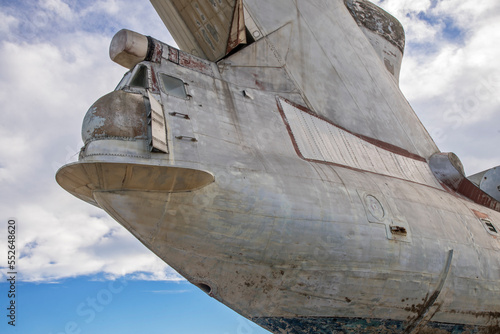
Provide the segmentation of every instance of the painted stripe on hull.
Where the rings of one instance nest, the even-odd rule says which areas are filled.
[[[298,318],[290,318],[275,317],[271,318],[254,318],[251,320],[273,333],[302,334],[373,334],[377,333],[390,334],[406,334],[405,330],[407,323],[398,320],[378,319],[346,318],[326,318],[322,317]],[[496,325],[492,327],[481,327],[469,325],[451,324],[432,322],[419,330],[418,334],[465,334],[500,333],[500,328]]]

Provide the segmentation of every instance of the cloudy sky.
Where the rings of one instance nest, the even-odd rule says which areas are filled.
[[[455,152],[463,162],[467,174],[471,175],[495,166],[500,165],[500,151],[496,144],[500,139],[500,68],[498,61],[500,54],[500,47],[497,42],[500,38],[500,2],[493,0],[478,1],[461,0],[382,0],[375,2],[398,18],[405,28],[407,42],[401,77],[400,87],[443,153],[444,152]]]
[[[4,266],[7,218],[14,217],[18,225],[19,279],[23,281],[26,304],[35,305],[52,298],[51,304],[67,311],[62,318],[25,305],[25,317],[36,317],[46,325],[46,333],[65,332],[64,326],[73,318],[80,319],[81,328],[89,330],[91,325],[74,310],[90,296],[123,298],[135,303],[142,302],[138,291],[149,292],[159,309],[176,314],[182,303],[189,311],[195,305],[217,311],[230,327],[220,328],[213,322],[214,333],[236,333],[248,325],[235,315],[217,305],[186,283],[101,210],[73,198],[55,183],[54,176],[58,167],[75,159],[82,144],[80,135],[81,123],[87,109],[96,99],[114,89],[126,70],[108,59],[108,45],[114,33],[125,27],[173,44],[173,40],[147,0],[22,0],[18,1],[0,0],[0,100],[2,104],[0,128],[0,179],[1,193],[0,266]],[[442,151],[453,151],[460,157],[469,175],[500,164],[499,148],[495,144],[500,138],[500,28],[500,3],[496,0],[383,0],[375,2],[400,19],[405,28],[407,44],[401,77],[401,88]],[[126,292],[114,294],[120,289],[108,287],[111,279],[128,281]],[[195,322],[184,314],[174,317],[169,323],[189,324]],[[176,333],[192,333],[196,329],[183,326],[172,331]],[[108,308],[105,319],[112,318],[117,302]],[[255,327],[248,327],[246,333],[264,333]],[[104,323],[92,321],[93,325],[107,328]],[[0,284],[0,295],[4,296],[5,284]],[[164,304],[167,298],[174,301],[170,306]],[[160,332],[159,327],[152,327],[151,333]],[[1,280],[5,281],[6,271],[2,269]]]

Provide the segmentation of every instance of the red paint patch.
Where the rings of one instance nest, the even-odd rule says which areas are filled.
[[[154,40],[154,48],[153,53],[151,57],[151,62],[160,63],[162,58],[163,52],[163,48],[162,43],[158,42],[159,41]]]
[[[151,85],[152,85],[151,89],[153,93],[159,93],[159,87],[156,75],[154,70],[151,70]]]
[[[207,62],[203,60],[186,53],[182,51],[179,51],[179,65],[202,73],[208,75],[213,76],[211,65]]]
[[[176,64],[179,64],[179,50],[178,50],[174,48],[169,46],[168,53],[168,60]]]
[[[489,219],[489,216],[488,215],[478,211],[474,210],[472,210],[476,216],[477,218],[482,219]]]

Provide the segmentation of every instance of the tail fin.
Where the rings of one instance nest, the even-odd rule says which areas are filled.
[[[247,44],[249,39],[257,39],[263,36],[259,33],[256,25],[247,12],[242,0],[210,0],[206,1],[186,0],[151,0],[151,2],[181,50],[212,61],[216,61],[221,59],[241,44]]]
[[[216,62],[225,57],[232,68],[245,67],[247,73],[251,68],[274,67],[283,68],[300,93],[308,108],[324,118],[351,132],[386,143],[427,159],[439,150],[399,89],[398,78],[404,45],[404,32],[400,23],[392,16],[366,0],[209,0],[205,1],[189,0],[151,0],[181,49]],[[246,48],[233,49],[231,56],[226,57],[229,51],[240,43],[253,44]],[[259,54],[259,62],[254,64],[247,63],[253,54]],[[271,71],[256,71],[270,75]]]

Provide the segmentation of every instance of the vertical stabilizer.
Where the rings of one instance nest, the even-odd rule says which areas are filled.
[[[388,13],[366,0],[275,0],[271,1],[253,0],[151,0],[163,20],[181,49],[212,61],[219,61],[231,52],[231,66],[247,67],[244,71],[249,71],[248,64],[238,63],[237,59],[242,60],[251,58],[260,53],[268,55],[266,59],[259,58],[259,67],[277,66],[285,69],[289,78],[301,94],[309,109],[346,130],[399,148],[427,159],[439,150],[399,89],[398,80],[404,46],[404,31],[400,23]],[[281,31],[289,32],[289,38],[272,38]],[[245,44],[253,47],[237,48]],[[258,50],[268,48],[271,52]]]
[[[244,59],[254,59],[258,54],[258,67],[278,66],[286,70],[288,78],[292,80],[306,103],[306,107],[320,116],[349,131],[382,142],[427,159],[439,150],[400,90],[398,84],[399,72],[405,44],[404,31],[401,25],[395,18],[372,3],[364,0],[277,0],[271,1],[243,0],[244,6],[262,33],[265,39],[239,51],[228,59],[233,67],[237,66],[248,72],[249,63],[244,63]]]
[[[151,0],[151,2],[181,50],[212,61],[220,60],[240,45],[249,43],[249,39],[253,41],[263,37],[246,9],[243,0],[211,0],[207,1],[189,0]]]

